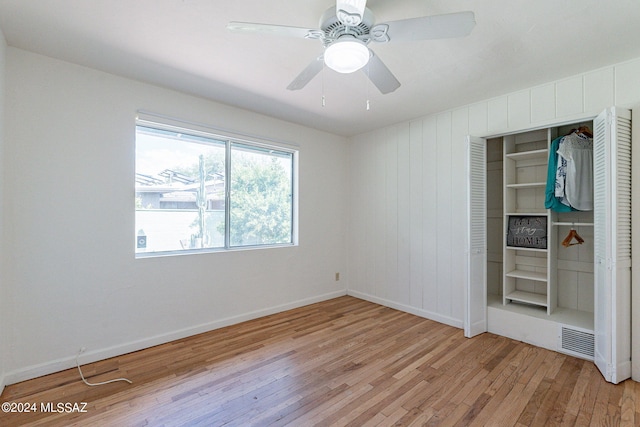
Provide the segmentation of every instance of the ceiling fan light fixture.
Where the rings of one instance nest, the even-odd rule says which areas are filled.
[[[343,38],[337,40],[327,47],[325,51],[324,58],[325,64],[330,68],[340,73],[351,73],[360,69],[366,65],[370,58],[370,53],[368,48],[364,42],[354,37]]]
[[[344,25],[351,26],[357,26],[362,21],[366,5],[366,0],[336,0],[336,16]]]

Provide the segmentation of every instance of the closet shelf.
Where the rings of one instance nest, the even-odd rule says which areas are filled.
[[[506,216],[548,216],[548,211],[546,210],[538,210],[538,211],[530,209],[526,209],[528,210],[517,210],[513,212],[506,212],[505,215]]]
[[[547,276],[546,272],[544,273],[537,272],[524,270],[519,270],[517,269],[510,272],[506,273],[506,277],[510,277],[538,281],[543,282],[547,282]]]
[[[508,184],[505,186],[508,188],[518,189],[537,188],[542,188],[546,187],[546,182],[534,182],[530,183],[526,183]]]
[[[546,164],[548,153],[548,149],[540,149],[538,150],[526,151],[522,152],[518,152],[505,154],[505,157],[517,161],[521,160],[538,159],[544,160]]]
[[[544,294],[539,294],[523,291],[515,290],[517,291],[512,292],[505,297],[506,300],[515,301],[536,305],[544,307],[547,307],[547,296]]]
[[[548,249],[539,249],[535,248],[519,247],[509,246],[505,246],[505,249],[511,250],[522,251],[542,252],[544,253],[548,252]]]

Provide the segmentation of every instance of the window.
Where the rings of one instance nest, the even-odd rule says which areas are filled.
[[[136,232],[135,241],[136,255],[196,252],[260,246],[289,245],[294,244],[294,163],[297,152],[288,149],[213,135],[205,132],[158,126],[137,125],[136,130],[135,221]]]

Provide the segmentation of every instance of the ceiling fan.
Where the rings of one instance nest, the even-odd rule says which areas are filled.
[[[412,18],[376,24],[373,13],[366,6],[366,0],[337,0],[335,8],[331,7],[321,16],[319,29],[244,22],[231,22],[226,26],[229,31],[269,34],[320,40],[324,47],[324,52],[310,63],[288,86],[288,90],[300,90],[308,83],[326,66],[340,73],[350,73],[362,69],[374,85],[384,94],[394,92],[401,84],[382,61],[368,46],[370,42],[384,43],[462,37],[468,35],[475,25],[474,13],[470,11]]]

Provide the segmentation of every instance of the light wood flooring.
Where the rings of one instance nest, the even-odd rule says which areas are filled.
[[[605,382],[592,363],[487,333],[472,339],[464,338],[461,330],[351,297],[342,297],[83,366],[88,381],[96,382],[123,376],[133,381],[132,386],[123,382],[90,388],[81,382],[76,368],[6,387],[0,402],[43,403],[52,402],[87,403],[86,413],[0,413],[0,426],[44,425],[49,426],[313,426],[406,426],[410,425],[473,426],[590,426],[640,425],[640,384],[629,380],[616,386]]]

